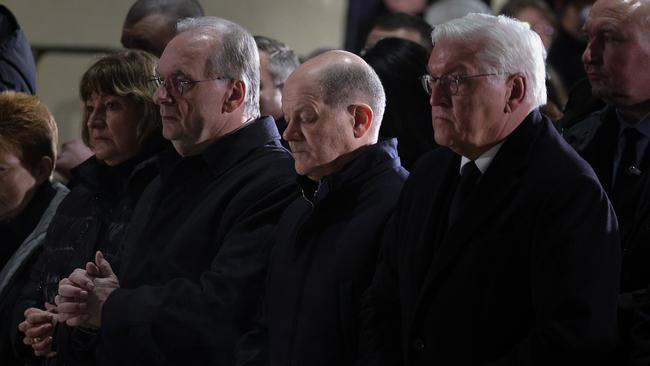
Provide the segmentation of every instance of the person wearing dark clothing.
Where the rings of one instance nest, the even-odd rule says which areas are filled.
[[[234,364],[234,349],[241,336],[253,326],[276,223],[284,209],[297,195],[291,155],[280,144],[273,118],[259,118],[258,92],[259,74],[259,58],[253,37],[237,24],[215,17],[183,19],[178,25],[178,33],[165,48],[157,68],[159,86],[154,98],[163,116],[163,134],[175,147],[158,154],[159,174],[144,192],[133,214],[134,218],[124,240],[124,251],[120,273],[116,274],[100,251],[93,262],[77,269],[60,283],[57,303],[60,319],[70,326],[94,329],[98,334],[94,363],[111,365],[175,365],[187,363],[225,365]]]
[[[13,14],[6,6],[0,4],[0,91],[12,90],[27,93],[32,95],[36,94],[36,66],[29,42]]]
[[[125,51],[100,58],[83,75],[80,87],[80,94],[85,106],[85,128],[82,134],[86,142],[93,148],[95,155],[74,169],[72,175],[76,185],[60,205],[47,230],[42,250],[37,260],[29,269],[29,279],[22,290],[14,311],[15,333],[19,328],[25,333],[23,342],[31,348],[17,347],[20,353],[44,356],[57,354],[60,362],[68,364],[67,358],[74,358],[74,350],[70,349],[68,338],[77,336],[77,330],[55,322],[50,307],[54,302],[60,280],[70,274],[73,269],[92,259],[96,250],[102,250],[114,263],[118,261],[121,242],[140,194],[158,172],[152,161],[154,154],[170,144],[160,136],[160,116],[152,98],[156,87],[147,79],[154,71],[157,59],[145,51]],[[41,334],[38,329],[48,331]]]
[[[45,106],[35,97],[19,92],[2,92],[0,96],[0,236],[1,240],[0,251],[0,364],[9,366],[24,365],[24,360],[15,354],[13,344],[17,341],[16,328],[12,322],[12,313],[20,291],[29,276],[28,268],[37,256],[42,245],[46,230],[59,204],[68,191],[63,185],[50,183],[50,178],[56,157],[57,126],[52,116]]]
[[[264,321],[268,334],[269,359],[260,363],[274,365],[352,365],[356,360],[360,325],[358,317],[360,297],[367,287],[374,271],[382,230],[395,205],[407,173],[400,165],[394,139],[377,142],[385,101],[383,89],[376,73],[357,56],[343,51],[332,51],[310,60],[300,67],[287,81],[283,106],[289,122],[284,136],[296,153],[296,169],[300,175],[298,182],[303,194],[290,205],[281,217],[276,242],[271,259],[266,289]],[[301,114],[311,95],[318,104],[318,114],[310,121],[304,120]],[[346,114],[350,109],[357,109],[357,114]]]
[[[434,138],[428,95],[422,88],[419,78],[426,73],[426,68],[429,52],[414,42],[396,38],[387,38],[380,41],[363,55],[364,60],[375,70],[380,78],[386,93],[386,108],[379,134],[383,138],[396,137],[398,142],[397,148],[403,168],[410,170],[419,157],[437,147]]]
[[[526,24],[506,17],[472,14],[436,27],[433,38],[436,43],[429,64],[429,72],[439,76],[463,64],[465,75],[481,75],[481,70],[505,70],[506,75],[492,74],[466,79],[459,83],[428,75],[427,86],[430,91],[436,141],[443,147],[420,158],[405,185],[393,217],[387,229],[376,273],[364,297],[361,314],[364,324],[361,349],[364,365],[555,365],[598,364],[608,359],[616,343],[616,305],[620,251],[615,216],[606,195],[591,168],[563,141],[550,120],[537,111],[545,100],[543,45]],[[497,49],[508,50],[491,64],[483,53]],[[527,67],[524,60],[533,60]]]

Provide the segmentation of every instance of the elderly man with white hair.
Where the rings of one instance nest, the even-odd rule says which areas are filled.
[[[620,253],[616,220],[610,204],[593,170],[566,144],[547,117],[537,111],[546,99],[543,45],[539,37],[525,24],[509,18],[474,14],[435,27],[432,37],[434,45],[423,84],[429,94],[436,142],[444,147],[422,157],[407,180],[394,215],[384,236],[384,246],[373,282],[365,295],[361,312],[364,324],[361,349],[365,364],[448,365],[525,365],[596,364],[606,361],[616,342],[616,307]]]

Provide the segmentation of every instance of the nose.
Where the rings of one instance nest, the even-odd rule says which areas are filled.
[[[595,41],[589,41],[582,55],[582,61],[584,65],[593,65],[600,64],[602,60],[602,47]]]
[[[296,122],[289,122],[289,120],[286,128],[282,135],[283,139],[286,141],[293,141],[297,140],[297,136],[299,136],[299,130],[296,124]]]
[[[93,110],[89,115],[86,123],[89,129],[92,128],[102,128],[105,124],[105,109],[101,106],[96,106]]]
[[[153,100],[155,104],[160,105],[173,102],[173,99],[164,83],[161,83],[157,88],[153,96]]]
[[[441,81],[431,86],[431,94],[429,100],[431,106],[450,105],[450,97],[447,92],[445,92],[444,88]]]

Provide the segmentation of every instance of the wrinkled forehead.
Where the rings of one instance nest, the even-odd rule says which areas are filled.
[[[641,23],[649,24],[647,17],[650,16],[650,0],[599,0],[593,6],[587,18],[587,27],[592,26],[596,26],[606,24],[623,27],[627,25],[633,25]],[[645,30],[650,32],[650,29]]]
[[[427,67],[428,71],[433,75],[439,75],[446,74],[451,72],[472,70],[479,67],[476,54],[483,49],[478,42],[467,42],[445,39],[441,39],[435,43],[434,47],[431,53]]]
[[[159,61],[156,71],[161,75],[172,75],[179,74],[199,76],[205,73],[209,54],[214,51],[215,45],[215,40],[206,36],[194,36],[190,34],[184,34],[190,32],[185,32],[178,35],[169,42]]]

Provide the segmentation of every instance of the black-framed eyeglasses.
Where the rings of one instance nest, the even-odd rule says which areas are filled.
[[[440,76],[424,75],[419,78],[423,87],[427,94],[431,95],[433,90],[438,84],[442,87],[444,92],[450,95],[457,95],[460,85],[464,80],[472,78],[499,75],[498,73],[482,73],[484,74],[466,75],[458,75],[448,74]]]
[[[190,89],[198,83],[207,81],[220,80],[233,80],[229,77],[220,76],[201,80],[188,80],[180,78],[176,76],[171,76],[167,78],[164,78],[158,75],[155,75],[148,80],[155,83],[156,83],[158,87],[163,86],[166,90],[167,93],[176,98],[182,96],[184,92]]]

